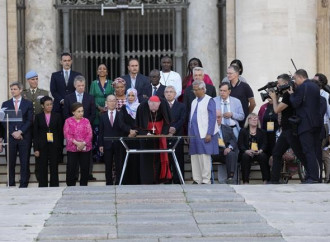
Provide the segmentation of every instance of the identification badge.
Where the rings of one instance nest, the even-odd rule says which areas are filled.
[[[53,133],[48,132],[47,135],[47,142],[53,142],[54,141],[53,138]]]
[[[218,138],[218,145],[219,147],[223,147],[224,149],[225,145],[225,144],[222,138]]]
[[[251,150],[256,151],[258,151],[258,144],[256,142],[252,142],[251,145]]]
[[[273,132],[274,130],[274,122],[273,121],[269,121],[268,123],[267,121],[267,132]]]

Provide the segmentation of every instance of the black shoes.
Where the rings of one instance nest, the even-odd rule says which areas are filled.
[[[88,180],[91,181],[95,181],[98,180],[94,177],[92,176],[94,175],[89,175]]]

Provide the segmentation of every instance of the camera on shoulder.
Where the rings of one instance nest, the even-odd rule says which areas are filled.
[[[272,98],[269,96],[269,92],[272,91],[274,91],[276,95],[283,95],[284,91],[290,89],[290,87],[294,87],[294,86],[293,82],[289,82],[288,84],[283,84],[285,85],[278,86],[278,82],[276,81],[274,82],[269,82],[263,87],[258,89],[259,93],[261,91],[266,91],[260,93],[262,101],[264,102],[267,98]]]

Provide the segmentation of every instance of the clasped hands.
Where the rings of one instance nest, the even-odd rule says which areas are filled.
[[[74,140],[73,141],[73,142],[76,146],[78,151],[80,151],[84,150],[85,146],[86,148],[86,143],[82,141],[83,142],[81,142]]]
[[[260,150],[257,150],[259,151],[253,150],[249,149],[251,150],[247,150],[244,152],[250,156],[251,157],[255,157],[253,156],[258,155],[264,151]]]
[[[17,130],[19,131],[15,131],[11,134],[14,139],[21,140],[23,139],[22,132],[23,131]]]

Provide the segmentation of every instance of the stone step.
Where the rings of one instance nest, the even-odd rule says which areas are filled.
[[[206,186],[202,185],[188,185],[184,186],[176,185],[160,185],[156,186],[152,186],[96,187],[69,187],[64,190],[61,198],[57,203],[49,219],[45,222],[45,226],[39,234],[36,241],[77,240],[105,240],[142,241],[187,241],[191,239],[195,241],[221,241],[229,239],[229,241],[250,241],[257,237],[263,240],[256,239],[255,241],[283,241],[281,234],[278,230],[268,225],[266,220],[258,214],[252,206],[247,204],[242,196],[236,193],[232,187],[225,185]]]

